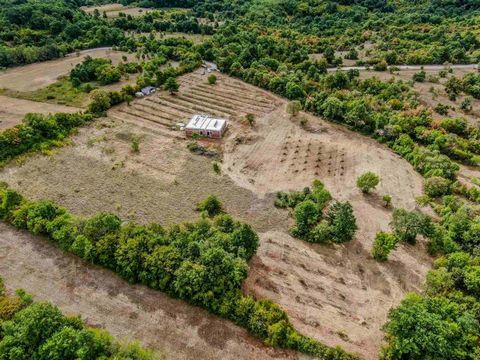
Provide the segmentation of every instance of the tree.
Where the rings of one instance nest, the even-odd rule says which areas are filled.
[[[426,235],[430,232],[431,228],[431,219],[427,216],[415,211],[411,212],[404,209],[394,209],[392,220],[390,224],[393,230],[395,235],[400,241],[404,241],[408,243],[413,244],[416,242],[416,238],[418,234]]]
[[[90,96],[92,100],[88,107],[89,112],[90,112],[96,115],[103,115],[107,109],[108,110],[111,106],[111,100],[109,94],[102,90],[95,90],[91,92]]]
[[[213,74],[212,74],[208,76],[208,82],[211,86],[212,85],[216,84],[217,80],[217,76]]]
[[[427,178],[424,183],[424,190],[425,194],[433,198],[442,196],[450,193],[450,181],[442,177],[436,176],[432,176],[434,177]]]
[[[295,207],[294,212],[294,216],[296,223],[294,231],[296,233],[301,237],[306,237],[314,225],[318,222],[319,216],[318,208],[314,202],[310,200],[306,200],[301,202]]]
[[[380,181],[380,179],[375,173],[371,172],[366,172],[357,178],[357,187],[364,193],[368,193],[376,187]]]
[[[417,294],[410,294],[401,302],[400,306],[390,311],[388,317],[389,321],[385,326],[387,337],[387,345],[382,352],[381,359],[474,359],[470,355],[474,354],[478,348],[479,330],[478,321],[475,317],[475,312],[472,308],[459,304],[454,301],[444,297],[423,297]]]
[[[179,88],[179,85],[174,77],[169,77],[166,81],[164,85],[165,90],[169,91],[172,95],[178,92]]]
[[[373,244],[372,251],[372,255],[375,260],[380,261],[386,261],[390,252],[395,249],[397,245],[397,239],[393,234],[382,232],[377,233]]]
[[[211,195],[202,201],[198,203],[197,208],[198,211],[205,211],[208,215],[209,217],[213,217],[221,213],[222,211],[222,205],[218,198],[213,195]]]
[[[331,224],[332,228],[333,241],[337,243],[341,243],[352,240],[357,228],[356,219],[353,213],[353,208],[349,202],[335,202],[330,208],[327,216]]]
[[[331,47],[327,47],[324,52],[323,55],[324,59],[330,64],[331,64],[334,62],[335,58],[335,50]]]
[[[288,112],[291,116],[296,117],[300,111],[302,107],[300,102],[298,101],[292,101],[288,103],[287,108],[287,114]]]

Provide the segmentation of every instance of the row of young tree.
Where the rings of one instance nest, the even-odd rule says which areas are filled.
[[[18,228],[27,230],[37,235],[45,236],[62,248],[75,254],[88,261],[113,270],[131,283],[140,283],[201,307],[235,322],[269,345],[296,350],[325,359],[352,359],[356,358],[340,349],[330,348],[297,332],[289,321],[285,312],[269,300],[256,300],[249,296],[242,296],[241,286],[248,273],[248,261],[256,252],[258,245],[258,236],[249,225],[235,221],[231,216],[222,212],[220,202],[214,197],[210,197],[199,204],[198,209],[204,213],[201,219],[195,222],[172,225],[168,229],[156,224],[144,226],[132,223],[123,223],[116,215],[102,213],[87,219],[77,218],[52,202],[46,201],[31,202],[12,190],[3,187],[0,191],[0,218]]]
[[[23,359],[56,360],[74,359],[93,360],[101,359],[108,360],[153,360],[159,357],[152,352],[142,349],[137,343],[123,344],[116,341],[107,331],[88,327],[84,324],[80,317],[67,317],[54,305],[43,302],[33,302],[32,296],[21,290],[17,290],[15,295],[8,294],[4,285],[2,278],[0,278],[0,359],[5,360]]]

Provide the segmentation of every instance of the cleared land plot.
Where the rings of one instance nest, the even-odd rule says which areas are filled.
[[[480,100],[472,99],[472,112],[466,113],[460,109],[460,105],[466,96],[458,96],[455,102],[449,100],[448,96],[444,89],[444,85],[448,78],[440,78],[437,83],[428,81],[429,76],[438,76],[440,70],[425,70],[427,75],[427,79],[424,83],[415,82],[413,87],[418,92],[420,101],[423,105],[433,109],[439,104],[450,106],[449,112],[447,116],[441,115],[433,111],[434,118],[458,117],[462,117],[468,120],[473,126],[480,126]],[[392,75],[388,72],[360,71],[360,78],[367,78],[376,77],[382,80],[387,80],[393,78],[405,81],[411,81],[414,74],[420,70],[402,70]],[[454,69],[452,74],[449,74],[448,77],[454,76],[461,79],[465,74],[475,71],[464,69]]]
[[[23,92],[33,91],[40,89],[56,82],[58,78],[67,75],[75,66],[83,61],[86,56],[90,56],[94,58],[106,58],[111,59],[113,64],[117,64],[122,61],[122,56],[126,56],[130,60],[134,60],[134,55],[119,51],[114,51],[110,49],[102,48],[82,51],[77,57],[77,54],[72,54],[60,59],[32,64],[0,71],[0,88]]]
[[[132,286],[111,272],[92,266],[69,254],[63,252],[47,241],[13,229],[6,224],[0,223],[0,272],[10,289],[22,288],[34,296],[35,300],[52,302],[61,308],[66,314],[81,315],[89,326],[105,328],[119,339],[130,341],[139,340],[143,345],[158,351],[169,359],[298,359],[297,355],[266,347],[231,322],[218,318],[201,309],[173,299],[162,293],[142,286]]]
[[[100,6],[84,7],[80,8],[87,13],[93,14],[96,8],[101,14],[106,13],[107,18],[113,18],[118,17],[121,12],[127,15],[136,16],[142,16],[153,10],[151,9],[136,7],[130,7],[119,4],[113,3],[115,4],[109,4]]]
[[[40,113],[45,114],[63,112],[68,113],[72,113],[80,111],[80,109],[61,105],[47,104],[26,100],[12,98],[0,95],[0,131],[14,126],[20,124],[26,113]]]
[[[172,95],[166,92],[159,92],[152,96],[134,101],[130,106],[122,105],[110,111],[109,116],[113,118],[132,122],[132,123],[156,130],[162,127],[169,128],[180,122],[185,123],[191,118],[193,114],[204,113],[221,117],[231,121],[231,125],[235,127],[246,114],[251,113],[258,117],[262,117],[271,112],[280,104],[280,100],[261,90],[217,73],[217,84],[213,85],[208,84],[206,71],[202,69],[182,77],[179,81],[180,89],[178,94]]]
[[[397,305],[407,292],[419,289],[432,262],[421,243],[415,247],[400,246],[386,264],[379,264],[370,258],[369,253],[376,231],[388,229],[391,213],[382,206],[381,195],[390,193],[395,207],[415,208],[415,197],[422,194],[422,179],[407,162],[372,140],[312,116],[300,114],[308,119],[308,131],[286,115],[286,101],[262,90],[221,74],[216,85],[207,85],[207,75],[200,70],[180,78],[180,90],[178,96],[162,92],[112,109],[108,115],[110,119],[99,120],[93,127],[82,129],[74,139],[74,146],[61,149],[52,157],[37,156],[30,158],[21,166],[10,165],[0,172],[0,181],[5,181],[32,199],[50,198],[78,214],[90,215],[102,211],[111,211],[126,219],[166,224],[198,218],[193,206],[200,200],[210,194],[218,195],[228,211],[241,220],[251,223],[260,234],[261,244],[257,256],[252,260],[250,274],[244,287],[245,292],[272,299],[286,310],[295,326],[305,333],[331,345],[340,345],[369,359],[375,358],[383,339],[381,328],[391,307]],[[343,246],[312,245],[291,237],[287,232],[292,223],[288,212],[273,207],[274,192],[281,190],[301,190],[315,179],[323,180],[335,198],[352,202],[360,230],[354,240]],[[187,149],[188,141],[181,132],[171,130],[171,126],[199,112],[226,117],[231,124],[223,141],[208,141],[222,147],[224,151],[221,176],[214,173],[211,159],[191,154]],[[366,171],[374,171],[381,175],[382,181],[374,195],[364,196],[355,187],[356,176]],[[131,141],[133,134],[141,137],[140,153],[131,153]],[[252,128],[244,122],[244,115],[248,113],[256,114],[255,124]]]

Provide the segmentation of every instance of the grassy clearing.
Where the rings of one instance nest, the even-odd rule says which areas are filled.
[[[2,94],[11,97],[34,101],[73,106],[76,107],[86,107],[90,99],[88,94],[81,91],[73,86],[67,78],[63,78],[52,84],[43,88],[33,91],[29,91],[25,92],[9,90],[2,90]]]

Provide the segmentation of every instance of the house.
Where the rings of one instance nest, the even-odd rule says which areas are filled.
[[[146,86],[148,87],[145,87],[141,89],[141,93],[145,96],[151,95],[152,94],[156,92],[156,91],[155,87],[151,86]]]
[[[185,132],[187,136],[191,136],[195,134],[212,138],[221,138],[226,130],[228,125],[226,119],[220,119],[211,117],[207,115],[194,115],[185,127]]]
[[[141,90],[135,93],[135,95],[137,98],[141,98],[152,94],[156,92],[156,88],[152,86],[148,86],[141,89]]]

